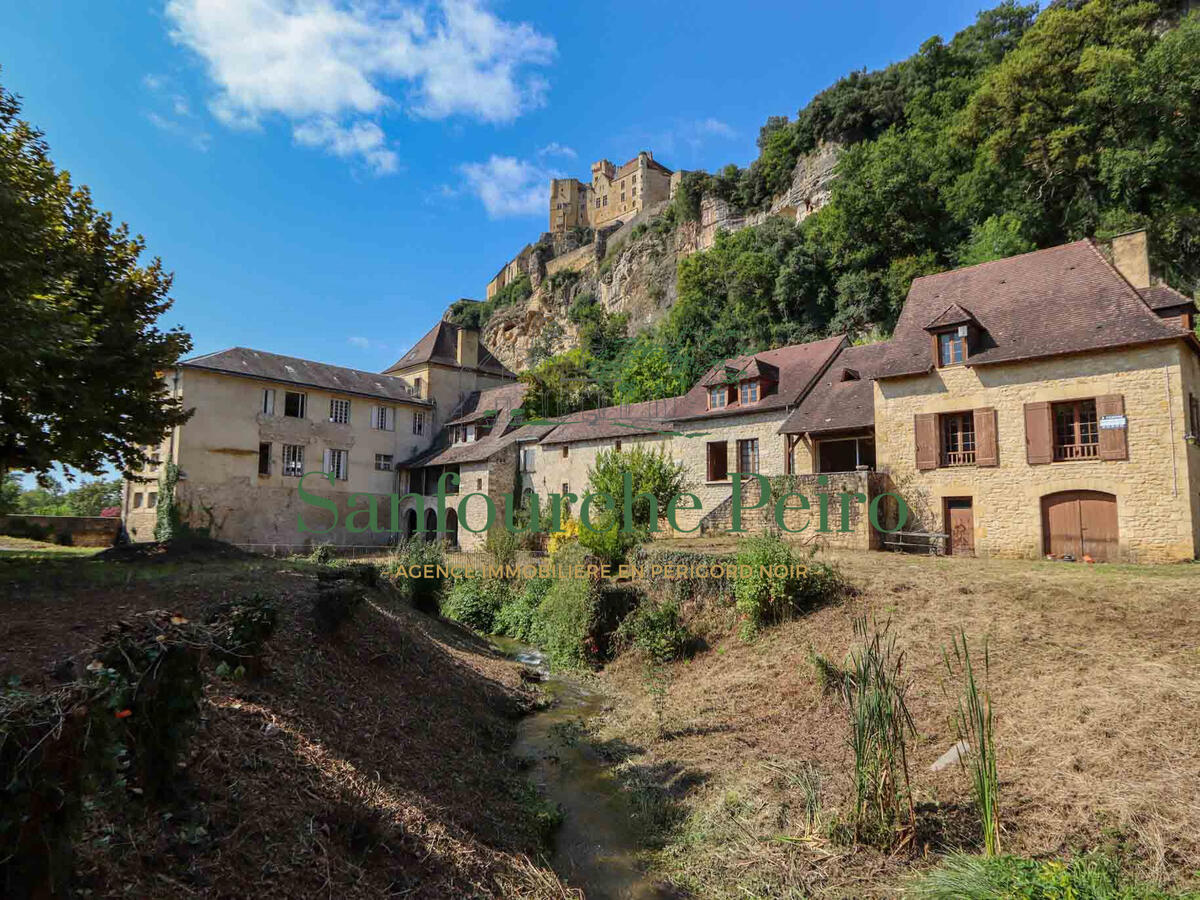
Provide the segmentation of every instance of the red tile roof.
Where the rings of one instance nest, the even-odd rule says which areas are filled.
[[[815,434],[870,428],[874,428],[873,387],[872,377],[888,353],[890,343],[885,342],[844,348],[779,429],[779,433],[790,434],[806,433]]]
[[[1195,309],[1196,303],[1194,299],[1165,284],[1160,283],[1138,291],[1152,309],[1157,310],[1175,307],[1182,307],[1189,306]]]
[[[1159,318],[1089,239],[1073,243],[925,277],[914,280],[890,344],[888,355],[876,377],[890,377],[928,372],[934,364],[930,339],[924,327],[954,302],[971,311],[982,330],[980,346],[969,351],[967,365],[981,365],[1110,348],[1181,337],[1181,329]]]
[[[581,411],[562,417],[560,423],[541,443],[548,445],[591,440],[617,439],[669,430],[669,421],[679,399],[673,397],[664,399]]]

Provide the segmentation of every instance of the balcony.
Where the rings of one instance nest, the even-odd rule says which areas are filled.
[[[1053,458],[1055,462],[1098,458],[1098,442],[1085,443],[1055,444],[1053,448]]]
[[[974,448],[956,451],[942,451],[940,466],[945,467],[972,466],[976,464],[976,452]]]

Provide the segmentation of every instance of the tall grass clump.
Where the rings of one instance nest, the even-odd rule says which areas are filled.
[[[861,645],[850,652],[846,667],[843,694],[848,709],[851,728],[850,742],[854,757],[854,781],[855,793],[854,828],[856,840],[867,837],[885,844],[890,843],[896,827],[905,821],[910,837],[915,821],[907,760],[907,739],[915,734],[914,724],[906,704],[907,682],[903,680],[904,652],[897,648],[895,636],[889,633],[889,622],[882,625],[860,616],[854,623],[854,632]]]
[[[951,855],[939,866],[919,876],[906,887],[903,895],[921,900],[993,900],[997,898],[1020,898],[1032,900],[1167,900],[1171,897],[1196,897],[1194,893],[1170,894],[1148,884],[1137,883],[1125,877],[1117,860],[1100,853],[1088,853],[1064,862],[1053,860],[1036,860],[1012,856]]]
[[[533,620],[530,637],[539,646],[545,650],[554,664],[568,668],[577,668],[589,665],[596,660],[597,650],[591,634],[597,606],[600,596],[599,585],[589,578],[562,577],[554,579],[536,610]],[[556,564],[566,567],[586,564],[586,551],[576,542],[561,548],[555,556]]]
[[[734,580],[735,605],[742,619],[741,632],[744,638],[751,638],[765,626],[789,620],[796,614],[804,612],[836,597],[842,588],[842,579],[835,569],[826,564],[816,562],[811,556],[806,560],[797,555],[790,545],[774,534],[747,538],[740,541],[736,559],[740,571],[743,566],[749,567],[749,575]]]
[[[969,748],[965,760],[959,760],[970,775],[974,799],[981,822],[985,855],[991,857],[1000,854],[999,790],[990,693],[985,686],[982,692],[978,685],[964,630],[953,638],[953,663],[949,653],[943,653],[946,668],[953,677],[960,670],[963,678],[963,690],[958,702],[955,723],[958,741]],[[983,646],[984,674],[986,678],[991,666],[986,638]]]

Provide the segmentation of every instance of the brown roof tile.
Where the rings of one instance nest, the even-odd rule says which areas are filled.
[[[563,417],[557,427],[541,441],[546,445],[592,440],[614,439],[623,437],[650,434],[669,429],[669,421],[680,398],[672,398],[581,411]]]
[[[1157,317],[1124,278],[1107,262],[1090,239],[915,279],[894,332],[887,357],[876,377],[890,377],[928,372],[934,364],[930,339],[924,327],[954,302],[972,311],[983,332],[979,347],[970,352],[967,365],[982,365],[1122,346],[1180,337],[1179,329]]]
[[[1152,309],[1157,310],[1175,307],[1189,306],[1195,309],[1196,301],[1192,298],[1165,284],[1160,283],[1138,291]]]
[[[844,348],[779,429],[779,433],[805,433],[816,434],[874,427],[873,388],[872,376],[887,354],[889,347],[887,342]]]
[[[428,332],[405,354],[384,372],[388,373],[427,363],[434,363],[458,368],[457,355],[457,342],[460,326],[442,319]],[[479,344],[479,360],[477,368],[481,371],[502,376],[516,378],[514,374],[499,362],[481,340]]]

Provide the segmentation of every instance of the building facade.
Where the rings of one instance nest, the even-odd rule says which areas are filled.
[[[637,155],[619,167],[604,158],[592,164],[590,181],[585,183],[572,178],[551,180],[549,202],[549,233],[559,234],[578,228],[598,229],[631,218],[646,207],[670,197],[672,171],[654,160],[651,151],[640,151]]]

